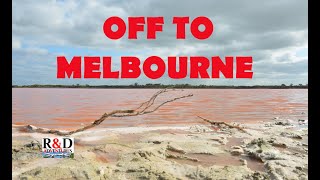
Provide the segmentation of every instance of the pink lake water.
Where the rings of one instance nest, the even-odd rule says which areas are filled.
[[[196,116],[201,116],[216,121],[220,121],[246,123],[254,123],[262,121],[269,121],[276,117],[295,120],[308,118],[308,89],[185,89],[187,90],[167,93],[159,98],[155,105],[174,97],[181,95],[185,95],[192,93],[193,97],[179,100],[165,105],[153,113],[140,116],[116,118],[112,117],[104,121],[99,127],[118,127],[180,125],[191,124],[203,124],[203,121]],[[143,102],[150,98],[158,89],[90,89],[48,88],[13,88],[13,105],[12,110],[13,120],[13,124],[30,124],[42,127],[65,129],[73,129],[89,123],[97,119],[106,112],[119,109],[133,109],[139,106]]]

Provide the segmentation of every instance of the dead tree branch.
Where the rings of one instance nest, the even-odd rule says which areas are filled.
[[[32,125],[28,125],[21,128],[26,128],[28,131],[42,133],[50,134],[63,135],[71,135],[78,132],[84,131],[99,125],[100,124],[105,120],[110,117],[121,117],[136,116],[151,113],[157,110],[162,106],[168,103],[181,99],[193,96],[193,94],[190,94],[182,96],[176,97],[172,99],[160,103],[160,105],[153,107],[152,106],[157,98],[162,94],[173,91],[177,91],[174,89],[162,89],[155,93],[148,101],[144,102],[138,107],[136,109],[128,110],[115,110],[111,112],[103,114],[100,118],[92,122],[92,123],[78,129],[70,131],[64,131],[60,130],[43,128],[34,126]]]
[[[247,131],[242,128],[242,127],[229,124],[225,122],[220,122],[214,121],[204,118],[200,116],[196,116],[198,117],[205,121],[206,122],[210,123],[212,125],[221,127],[221,125],[224,125],[230,128],[234,128],[237,129],[242,132],[249,134]]]

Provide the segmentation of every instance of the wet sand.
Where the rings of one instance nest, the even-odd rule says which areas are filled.
[[[41,141],[41,137],[48,137],[56,135],[47,135],[31,132],[21,132],[18,125],[13,125],[13,148],[12,152],[13,164],[13,179],[46,179],[50,177],[54,179],[222,179],[308,179],[308,136],[307,121],[298,121],[279,118],[275,118],[269,122],[246,123],[241,124],[248,133],[242,132],[236,129],[225,127],[213,127],[209,124],[145,127],[97,128],[72,135],[75,139],[75,159],[42,159],[38,146],[30,146],[30,142]]]

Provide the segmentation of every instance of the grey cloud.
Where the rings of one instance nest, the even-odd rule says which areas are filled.
[[[294,52],[275,57],[275,52],[282,51],[287,51],[294,48],[300,49],[307,48],[308,26],[307,15],[308,5],[306,1],[296,0],[285,0],[259,1],[249,0],[237,1],[206,0],[196,1],[191,0],[179,1],[163,0],[159,1],[151,0],[126,1],[122,0],[94,1],[75,0],[65,1],[28,1],[13,1],[13,8],[13,58],[13,62],[17,62],[26,61],[35,63],[35,59],[41,60],[44,66],[52,66],[52,61],[56,61],[54,55],[49,56],[45,55],[46,51],[42,47],[50,45],[66,47],[80,47],[94,49],[134,51],[139,50],[138,56],[154,55],[165,56],[174,54],[191,56],[200,55],[208,57],[212,56],[243,55],[254,56],[254,70],[257,74],[256,78],[246,81],[220,79],[216,80],[173,80],[165,77],[156,82],[169,83],[187,82],[195,84],[204,83],[210,84],[221,83],[248,84],[252,83],[261,84],[273,82],[285,82],[295,79],[296,73],[307,73],[307,57],[297,62]],[[165,16],[164,31],[157,33],[157,40],[146,40],[146,33],[140,32],[138,40],[127,40],[127,33],[122,40],[112,41],[103,35],[102,27],[105,20],[110,16],[119,16],[125,19],[129,16]],[[209,39],[200,41],[194,38],[189,31],[189,24],[187,28],[187,40],[175,40],[176,27],[172,23],[172,16],[188,16],[192,19],[198,16],[207,16],[212,20],[215,26],[215,31]],[[135,80],[126,80],[94,81],[94,83],[131,83],[135,81],[150,83],[154,81],[143,78]],[[33,71],[33,77],[37,74],[47,73],[51,82],[73,82],[69,80],[61,81],[56,81],[53,72],[40,72],[45,71],[38,68]],[[260,75],[271,73],[286,74],[286,76],[273,76],[268,78]],[[28,77],[27,73],[14,71],[13,76],[21,76]],[[301,76],[301,81],[307,82],[307,76]],[[88,82],[84,79],[79,82]],[[23,81],[27,83],[32,81]]]

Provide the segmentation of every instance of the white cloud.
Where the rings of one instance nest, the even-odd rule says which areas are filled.
[[[52,67],[52,63],[56,61],[53,56],[46,58],[51,52],[49,46],[57,46],[71,48],[82,48],[94,50],[103,50],[107,51],[120,50],[126,53],[134,54],[143,60],[150,55],[156,55],[164,58],[175,55],[194,56],[231,56],[242,55],[253,56],[254,60],[253,66],[255,75],[253,80],[244,81],[234,80],[230,81],[222,79],[214,80],[197,81],[186,79],[182,82],[214,84],[232,83],[236,84],[286,82],[296,78],[297,74],[289,69],[294,69],[298,73],[307,73],[307,56],[300,56],[296,53],[307,48],[308,39],[307,2],[299,0],[290,0],[268,1],[264,2],[262,7],[261,2],[252,0],[243,0],[223,1],[205,0],[199,1],[187,0],[182,3],[177,1],[165,0],[160,1],[150,0],[125,1],[107,0],[88,1],[78,0],[54,1],[56,0],[42,1],[30,0],[26,1],[13,1],[13,38],[12,42],[13,54],[13,62],[24,61],[34,62],[33,59],[39,59],[43,62],[47,62],[46,66]],[[102,28],[105,19],[111,16],[120,16],[126,20],[128,16],[164,16],[165,20],[164,31],[157,34],[157,40],[146,40],[145,32],[139,33],[139,40],[128,40],[126,33],[123,39],[115,41],[109,40],[104,34]],[[192,19],[197,16],[207,16],[213,21],[215,28],[212,37],[206,40],[200,41],[192,37],[190,31],[186,32],[187,40],[175,40],[175,33],[176,27],[172,23],[172,16],[188,16]],[[19,74],[13,74],[13,77],[20,75],[21,83],[29,83],[28,73],[19,72]],[[122,81],[107,81],[111,83],[130,83],[134,81],[145,82],[151,82],[147,79],[142,78],[138,80]],[[51,70],[49,76],[51,81],[55,81],[55,72]],[[175,81],[164,78],[158,81],[176,83],[183,81]],[[42,74],[41,69],[37,67],[37,71],[33,71],[32,77],[37,73]],[[307,83],[307,77],[303,76],[300,80]],[[275,75],[268,77],[268,73],[272,70]],[[26,65],[33,66],[32,62]],[[275,77],[278,72],[279,78]],[[106,83],[102,80],[97,82]]]
[[[16,39],[12,39],[12,49],[17,49],[21,48],[21,42],[20,41]]]

